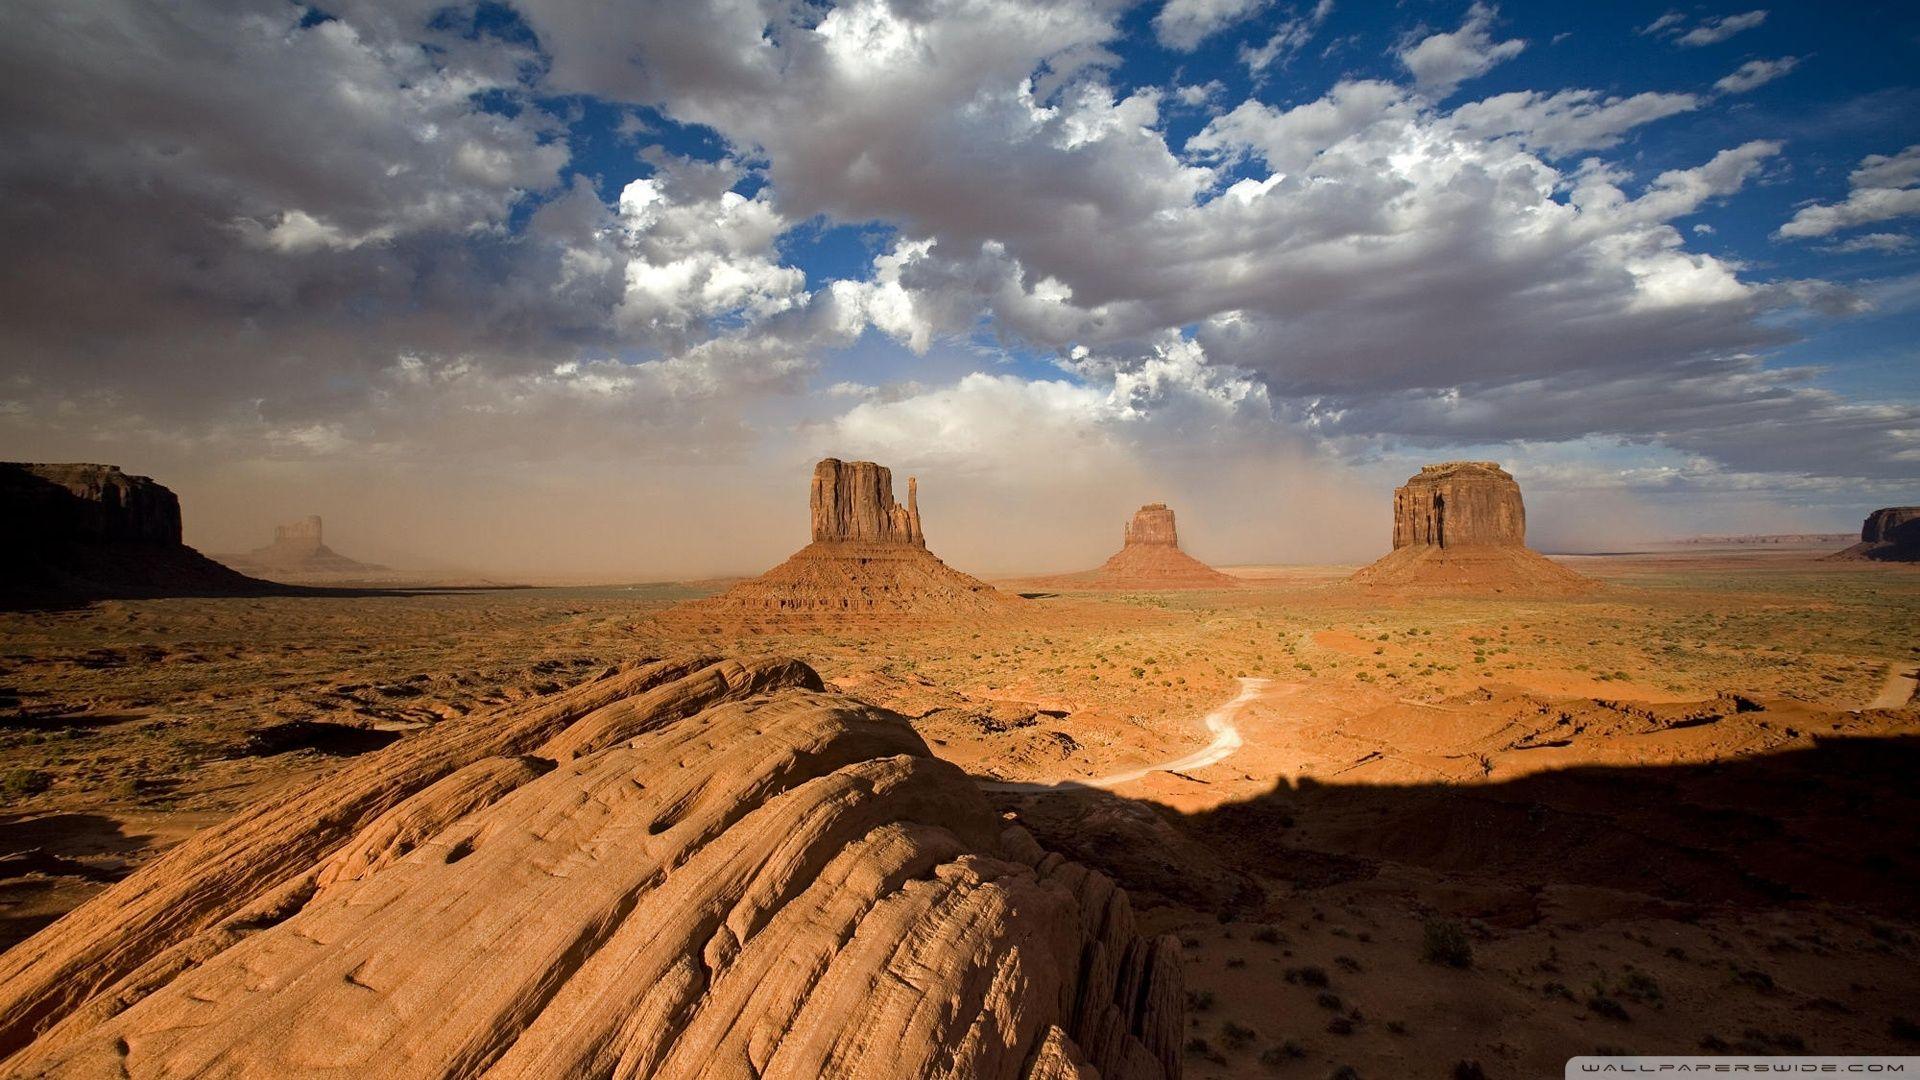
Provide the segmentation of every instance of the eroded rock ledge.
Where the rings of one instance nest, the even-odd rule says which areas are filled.
[[[796,660],[691,657],[617,669],[574,689],[420,733],[199,835],[0,958],[0,1048],[13,1075],[755,1076],[760,1077],[1176,1077],[1185,1015],[1177,942],[1137,935],[1127,897],[1103,876],[1048,852],[997,817],[963,773],[935,757],[899,715],[823,690],[817,674]]]

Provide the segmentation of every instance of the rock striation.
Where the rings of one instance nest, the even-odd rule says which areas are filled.
[[[178,595],[245,595],[273,591],[274,585],[247,577],[209,559],[182,543],[182,515],[177,495],[149,477],[129,475],[114,465],[13,463],[0,463],[0,601],[23,603],[60,603],[109,598]]]
[[[907,505],[895,503],[890,470],[871,462],[848,462],[828,457],[815,466],[810,489],[811,543],[762,576],[740,583],[720,595],[681,605],[667,614],[670,619],[806,622],[985,615],[1017,609],[1023,602],[947,566],[927,549],[917,499],[917,481],[909,477]]]
[[[1525,513],[1520,488],[1512,476],[1494,462],[1455,462],[1426,466],[1394,493],[1393,548],[1426,545],[1444,548],[1483,545],[1523,546],[1525,542]]]
[[[908,478],[908,500],[905,507],[895,504],[890,469],[871,462],[844,462],[837,459],[824,459],[815,466],[809,499],[813,542],[832,542],[907,545],[926,548],[917,505],[917,478]]]
[[[266,577],[313,582],[331,579],[357,579],[386,570],[383,566],[361,562],[339,554],[324,543],[321,516],[311,515],[297,521],[276,526],[273,543],[242,556],[220,556],[223,562],[245,572]]]
[[[816,673],[796,660],[690,657],[627,665],[573,688],[413,735],[201,833],[0,957],[0,1055],[9,1074],[45,1076],[486,1076],[1156,1078],[1178,1077],[1185,1016],[1178,942],[1138,932],[1127,895],[1102,875],[1042,849],[1026,831],[1005,823],[961,770],[936,758],[900,715],[824,690]]]
[[[1392,552],[1356,573],[1351,580],[1364,586],[1439,591],[1558,594],[1586,591],[1596,586],[1587,579],[1525,547],[1526,516],[1519,484],[1497,463],[1460,461],[1425,466],[1393,494]]]
[[[1829,557],[1838,560],[1865,561],[1920,562],[1920,506],[1903,506],[1876,509],[1863,522],[1858,543]]]
[[[1124,526],[1122,548],[1094,571],[1040,580],[1044,585],[1068,589],[1157,590],[1227,588],[1239,586],[1240,580],[1218,571],[1180,550],[1174,512],[1162,502],[1143,505]]]

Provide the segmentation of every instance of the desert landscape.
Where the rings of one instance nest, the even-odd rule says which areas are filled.
[[[1143,508],[1115,561],[1156,568],[987,583],[948,568],[930,552],[916,478],[900,506],[884,466],[828,459],[813,471],[810,546],[763,577],[728,585],[178,597],[14,606],[6,615],[1,971],[10,1069],[25,1074],[279,1072],[403,1061],[409,1073],[682,1074],[713,1055],[744,1054],[763,1075],[918,1075],[911,1055],[967,1051],[965,1075],[1271,1076],[1549,1076],[1571,1055],[1598,1052],[1902,1052],[1914,1041],[1920,881],[1914,793],[1920,578],[1908,567],[1820,550],[1734,544],[1550,561],[1527,549],[1519,485],[1486,463],[1428,467],[1390,497],[1395,550],[1371,567],[1208,568],[1180,552],[1167,506]],[[837,874],[887,864],[887,829],[936,830],[898,854],[909,865],[1004,866],[990,923],[913,907],[912,890],[869,884],[860,941],[892,905],[942,976],[890,1006],[879,995],[892,947],[772,982],[774,958],[814,935]],[[695,866],[738,858],[783,836],[803,790],[917,761],[817,834],[767,915],[776,921],[670,1003],[648,990],[713,932],[679,918],[737,919],[755,878],[722,887]],[[595,855],[548,887],[512,867],[577,857],[504,847],[484,863],[443,854],[505,829],[508,814],[565,814],[532,830],[545,844],[607,844],[624,813],[661,814],[686,852],[641,845],[646,862]],[[586,954],[558,967],[551,909],[604,923],[586,866],[647,882]],[[959,1011],[902,1047],[871,1042],[916,995],[953,993]],[[474,983],[471,1021],[369,1026],[375,1013],[437,1018],[436,979]],[[313,964],[413,1002],[325,991],[300,972]],[[1075,898],[1080,936],[1052,940],[1043,894]],[[563,792],[629,775],[648,787],[638,803]],[[1010,989],[972,997],[1005,949],[1026,957]],[[529,1016],[510,980],[552,981],[560,994]],[[625,1005],[595,985],[658,964]],[[664,753],[696,795],[651,792]],[[782,760],[809,763],[772,786],[748,778]],[[1083,949],[1121,964],[1118,974],[1084,975]],[[470,962],[450,944],[497,923]],[[429,953],[389,946],[426,932],[449,944]],[[1005,1040],[981,1047],[963,1032],[989,1019]],[[1208,580],[1141,584],[1164,567]],[[271,971],[272,992],[222,989]],[[1118,1007],[1112,1036],[1087,1016]],[[1053,1015],[1015,1003],[1061,1000]]]
[[[1509,0],[10,0],[0,5],[0,863],[0,1080],[1574,1080],[1589,1076],[1920,1073],[1920,4]]]

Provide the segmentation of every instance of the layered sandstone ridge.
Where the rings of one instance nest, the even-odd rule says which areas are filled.
[[[811,622],[856,619],[910,619],[985,615],[1016,610],[1023,602],[947,566],[927,549],[918,505],[916,480],[910,477],[906,506],[895,503],[890,469],[871,462],[848,462],[828,457],[815,466],[810,489],[811,543],[762,576],[739,584],[717,596],[680,605],[667,618],[732,621]]]
[[[1587,579],[1525,547],[1526,517],[1520,487],[1513,477],[1496,463],[1460,461],[1425,466],[1393,493],[1392,552],[1354,574],[1352,581],[1363,586],[1421,591],[1561,594],[1586,591],[1597,586]]]
[[[1876,509],[1863,522],[1859,543],[1830,557],[1837,559],[1874,561],[1920,562],[1920,506],[1902,506]]]
[[[182,513],[176,494],[150,477],[129,475],[116,466],[97,464],[0,463],[0,601],[61,602],[120,597],[180,595],[233,595],[257,593],[273,588],[214,562],[182,543]]]
[[[899,715],[823,690],[817,674],[796,660],[688,658],[628,666],[571,689],[416,734],[198,835],[0,958],[0,1050],[12,1075],[444,1076],[1162,1078],[1179,1076],[1184,999],[1176,941],[1138,935],[1127,896],[1102,875],[1043,851],[1027,833],[1002,821],[959,769],[937,759]]]

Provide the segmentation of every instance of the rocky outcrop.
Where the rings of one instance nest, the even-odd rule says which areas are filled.
[[[0,1048],[8,1072],[26,1075],[461,1076],[1055,1077],[1176,1078],[1185,1004],[1176,941],[1139,934],[1127,896],[1104,876],[1049,852],[993,811],[964,772],[936,758],[900,716],[825,690],[804,663],[687,658],[627,666],[577,687],[411,736],[193,838],[0,958]]]
[[[1394,493],[1393,548],[1423,545],[1445,548],[1484,545],[1522,546],[1525,542],[1525,513],[1519,486],[1510,474],[1492,462],[1454,462],[1426,466]]]
[[[0,463],[0,498],[4,498],[8,513],[0,517],[0,538],[10,545],[51,545],[81,542],[174,545],[182,544],[182,515],[175,493],[146,476],[130,476],[113,465],[72,464]]]
[[[63,603],[105,598],[180,595],[243,595],[271,591],[273,587],[224,567],[182,543],[182,515],[177,495],[149,477],[129,475],[112,465],[0,463],[0,603]]]
[[[1123,548],[1141,546],[1178,547],[1177,533],[1174,512],[1163,503],[1150,503],[1142,506],[1127,523],[1123,535]]]
[[[1462,462],[1427,465],[1394,492],[1392,544],[1389,554],[1355,574],[1352,580],[1364,586],[1431,591],[1558,594],[1586,591],[1594,587],[1592,582],[1525,547],[1526,516],[1520,489],[1513,477],[1494,462]]]
[[[1900,506],[1874,510],[1863,523],[1858,543],[1830,557],[1850,561],[1920,562],[1920,506]]]
[[[905,507],[895,504],[890,469],[871,462],[846,462],[829,457],[817,463],[813,474],[810,498],[812,537],[814,542],[848,542],[872,544],[899,544],[926,547],[917,506],[917,478],[908,478],[908,499]]]
[[[339,554],[324,543],[322,517],[311,515],[296,521],[276,526],[273,543],[242,556],[219,556],[227,565],[251,574],[304,583],[322,583],[334,580],[360,580],[388,569],[380,565],[364,563]]]
[[[917,499],[917,482],[910,477],[907,505],[895,504],[890,470],[871,462],[846,462],[829,457],[815,465],[810,492],[812,542],[773,570],[715,596],[681,605],[663,616],[670,621],[818,622],[971,617],[1015,611],[1023,602],[948,566],[927,550]]]

